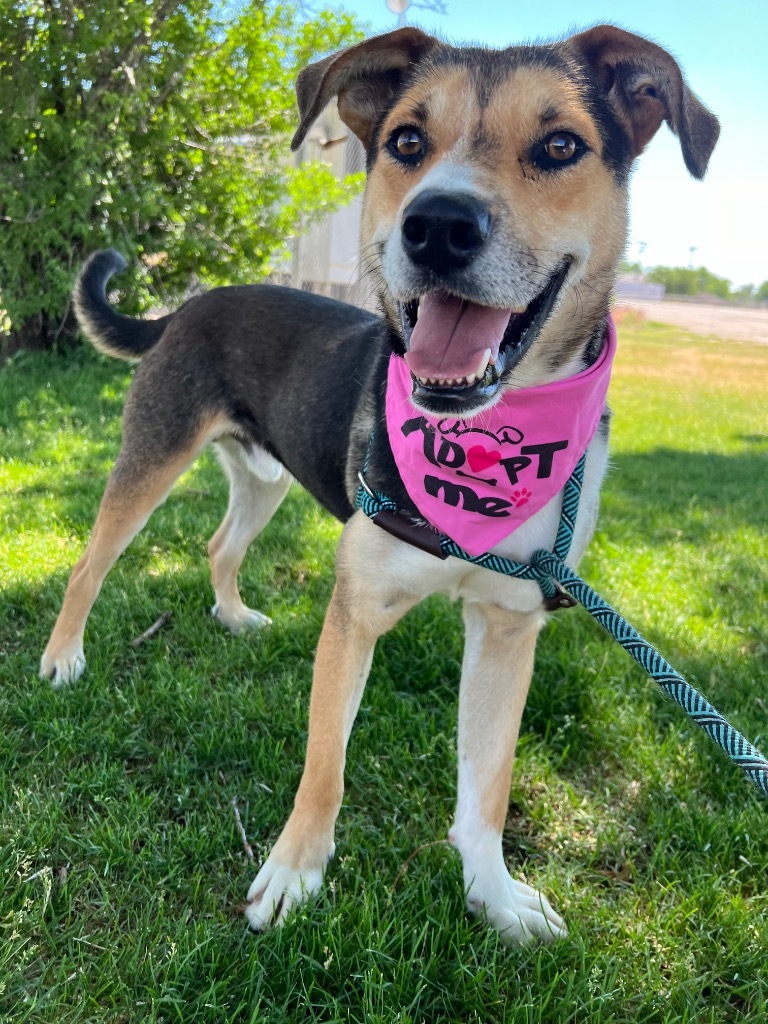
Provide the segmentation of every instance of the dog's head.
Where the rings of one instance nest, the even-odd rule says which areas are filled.
[[[664,120],[678,136],[687,168],[701,179],[719,133],[718,123],[686,86],[676,61],[664,50],[643,38],[603,25],[559,43],[503,49],[455,48],[411,27],[367,40],[304,69],[296,82],[301,122],[293,142],[295,149],[328,101],[337,95],[340,116],[366,147],[368,171],[362,226],[362,258],[375,279],[396,347],[412,372],[414,402],[429,413],[470,415],[494,403],[504,389],[565,377],[583,367],[600,340],[616,269],[626,243],[627,189],[631,165]]]

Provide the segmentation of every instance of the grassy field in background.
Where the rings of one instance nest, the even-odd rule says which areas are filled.
[[[510,799],[505,851],[513,872],[542,888],[568,921],[570,938],[551,946],[508,950],[488,928],[464,915],[459,857],[443,844],[454,803],[456,702],[461,650],[460,610],[439,597],[423,604],[380,644],[349,750],[348,785],[325,891],[277,933],[254,937],[243,928],[242,901],[253,874],[234,818],[234,800],[258,860],[265,854],[288,814],[302,764],[313,654],[333,579],[333,550],[340,529],[297,487],[249,555],[240,580],[245,601],[275,619],[268,632],[234,639],[212,621],[206,546],[226,507],[224,479],[210,455],[189,472],[110,575],[86,629],[87,674],[72,688],[56,693],[35,674],[70,572],[87,539],[118,442],[128,368],[85,351],[63,356],[24,354],[0,370],[0,800],[0,1022],[311,1022],[526,1024],[760,1021],[768,1010],[768,813],[753,787],[580,610],[554,616],[542,635]],[[766,597],[768,347],[707,342],[673,328],[625,322],[610,399],[615,410],[613,456],[598,533],[582,566],[583,574],[751,739],[768,749],[768,619]],[[173,617],[157,635],[135,648],[130,643],[167,610]]]

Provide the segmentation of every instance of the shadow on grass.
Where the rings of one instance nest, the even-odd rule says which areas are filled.
[[[609,538],[635,546],[640,542],[653,545],[679,536],[696,544],[705,543],[714,532],[736,531],[745,526],[765,529],[768,524],[768,475],[766,471],[766,453],[755,450],[730,454],[685,451],[662,448],[645,453],[619,454],[613,458],[603,498],[602,525],[608,524]]]
[[[705,543],[710,533],[764,524],[763,506],[748,493],[748,481],[756,481],[764,463],[756,453],[727,456],[662,450],[652,453],[617,457],[605,501],[608,538],[624,539],[629,548],[641,543],[661,545],[680,536],[693,543]],[[209,458],[198,464],[189,480],[179,486],[121,558],[115,571],[122,586],[130,586],[131,574],[144,574],[160,554],[175,552],[197,564],[152,580],[151,589],[160,598],[204,585],[208,602],[209,590],[206,544],[218,525],[226,505],[226,485],[219,467]],[[320,574],[329,580],[322,593],[329,593],[333,572],[333,540],[318,534],[318,508],[307,493],[295,487],[264,534],[252,544],[243,572],[243,592],[268,590],[272,584],[289,588],[285,597],[290,604],[291,566],[320,557]],[[462,627],[458,611],[436,601],[413,613],[381,646],[409,666],[410,680],[402,679],[403,686],[421,694],[446,685],[453,693],[461,655]],[[548,738],[551,720],[562,717],[589,718],[590,696],[585,673],[594,673],[594,666],[572,652],[581,644],[581,626],[564,628],[564,651],[547,639],[541,644],[527,718],[529,726]],[[81,477],[61,481],[58,493],[62,503],[61,517],[79,519],[84,515],[83,482]],[[691,678],[705,681],[722,672],[716,657],[701,654],[686,658],[686,669]],[[6,589],[5,602],[34,616],[41,589],[19,586]],[[595,626],[590,661],[625,658]],[[745,556],[731,555],[729,565],[742,578],[753,582],[761,570]],[[739,675],[758,678],[764,669],[760,655],[746,650]],[[45,588],[59,600],[70,572],[70,568],[51,574]],[[710,579],[710,599],[719,601],[732,582],[726,580]],[[403,654],[426,637],[424,657]],[[437,643],[433,643],[430,622],[438,622]],[[659,482],[656,490],[647,484],[653,472]],[[24,490],[32,503],[39,487]],[[398,678],[398,667],[392,667],[392,678]],[[732,696],[739,697],[743,688],[738,686]],[[451,636],[448,650],[445,645],[446,634]],[[374,665],[382,663],[381,649]]]
[[[0,368],[0,394],[3,400],[0,406],[0,429],[16,428],[26,421],[36,422],[52,411],[75,410],[80,423],[99,426],[103,414],[121,415],[126,389],[133,372],[122,362],[101,356],[85,346],[62,355],[51,353],[23,353]]]
[[[90,637],[98,645],[98,629],[111,634],[112,652],[105,671],[131,683],[160,656],[187,681],[202,672],[212,687],[217,687],[216,651],[226,654],[222,674],[238,673],[285,691],[284,674],[299,673],[302,708],[307,697],[313,652],[333,579],[333,544],[310,496],[296,488],[247,557],[242,579],[244,598],[258,607],[278,606],[276,629],[266,641],[229,640],[208,620],[199,625],[212,600],[205,547],[226,508],[226,484],[220,470],[209,457],[200,461],[127,551],[107,586],[125,591],[126,599],[102,617],[97,604]],[[24,463],[33,451],[41,474],[53,454],[46,436],[66,424],[88,440],[76,462],[78,475],[57,474],[22,487],[14,499],[13,520],[23,523],[45,497],[80,536],[88,535],[115,455],[127,377],[126,368],[85,351],[63,361],[59,356],[11,363],[0,374],[5,402],[0,414],[3,453]],[[731,455],[660,448],[651,452],[616,455],[604,495],[602,525],[609,540],[631,552],[642,545],[662,549],[678,541],[703,548],[728,534],[766,526],[764,436],[743,437],[750,450]],[[595,710],[600,688],[629,686],[608,704],[616,720],[646,714],[633,708],[632,694],[653,686],[595,626],[585,627],[585,618],[552,626],[541,644],[522,733],[543,743],[565,779],[584,787],[585,763],[616,763],[627,725],[615,726],[604,708]],[[437,708],[429,729],[453,729],[463,633],[458,610],[437,599],[418,609],[380,643],[371,678],[370,702],[383,717],[397,704],[395,717],[423,732],[417,706]],[[23,673],[33,671],[72,566],[53,573],[44,587],[10,586],[1,597],[0,644]],[[718,693],[708,693],[715,703],[742,709],[738,725],[746,731],[758,720],[754,704],[756,681],[765,675],[765,656],[754,645],[743,652],[735,679],[717,656],[704,650],[685,657],[685,674],[706,692],[708,680],[719,679]],[[106,750],[130,759],[124,747],[136,742],[146,757],[159,735],[175,748],[173,716],[146,708],[141,725],[117,732]],[[166,607],[179,605],[179,615],[158,645],[125,653],[126,643]],[[258,731],[301,757],[304,710],[277,725],[258,726]],[[640,708],[653,707],[648,728],[661,736],[684,715],[675,705],[646,696]],[[745,549],[733,548],[728,557],[729,573],[755,587],[761,571]],[[231,737],[213,718],[206,720],[225,762],[242,760],[243,736]],[[159,553],[179,553],[181,567],[139,583]],[[734,583],[711,575],[698,594],[717,604]],[[201,666],[196,642],[202,629],[210,631],[210,662]],[[307,561],[315,567],[308,583],[295,568]],[[140,608],[146,622],[119,618],[134,607]],[[723,784],[711,774],[706,790],[719,793]],[[671,649],[667,637],[652,637],[666,654]]]

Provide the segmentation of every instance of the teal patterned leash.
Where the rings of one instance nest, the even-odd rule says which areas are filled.
[[[558,581],[631,656],[686,712],[729,756],[739,766],[764,794],[768,796],[768,759],[730,724],[704,696],[672,667],[657,650],[558,557],[542,549],[534,554],[531,565],[544,576]]]

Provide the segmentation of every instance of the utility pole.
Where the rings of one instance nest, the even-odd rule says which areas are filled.
[[[393,13],[398,15],[398,29],[407,26],[407,12],[411,6],[418,7],[439,13],[444,15],[448,13],[447,0],[421,0],[421,2],[414,2],[414,0],[385,0],[388,10]]]
[[[407,11],[411,4],[412,0],[386,0],[386,5],[389,11],[398,15],[398,28],[406,27],[407,22]]]

